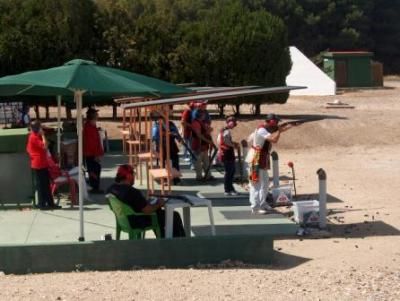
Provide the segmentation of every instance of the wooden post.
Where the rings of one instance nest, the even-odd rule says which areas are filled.
[[[170,141],[170,136],[169,117],[169,106],[167,105],[163,107],[165,107],[165,124],[166,150],[166,157],[165,161],[167,166],[166,165],[167,171],[167,179],[168,191],[170,194],[171,190],[171,164]]]
[[[126,130],[126,111],[127,110],[123,109],[122,116],[122,130]],[[126,154],[126,136],[124,133],[122,136],[123,150],[123,154]]]

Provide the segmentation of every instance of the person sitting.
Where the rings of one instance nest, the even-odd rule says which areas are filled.
[[[165,202],[163,199],[159,199],[156,204],[150,204],[139,190],[133,187],[134,183],[134,172],[132,166],[125,164],[120,166],[119,165],[115,179],[115,183],[108,188],[107,193],[110,193],[116,196],[119,200],[132,208],[135,212],[149,214],[156,212],[158,221],[160,226],[161,237],[165,237],[165,211],[162,209]],[[144,228],[152,224],[150,216],[129,216],[128,218],[131,226],[135,228]],[[173,237],[185,237],[185,232],[181,218],[178,212],[173,212]]]

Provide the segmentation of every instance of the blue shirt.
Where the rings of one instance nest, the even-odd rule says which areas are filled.
[[[204,114],[205,114],[204,120],[206,123],[210,123],[211,122],[211,118],[209,113],[208,110],[204,110]],[[192,120],[197,119],[195,118],[197,113],[196,112],[201,109],[196,109],[192,110],[191,116]]]
[[[159,142],[160,134],[159,127],[159,123],[160,122],[156,121],[153,123],[152,132],[152,141],[154,141],[158,146]],[[172,135],[176,135],[178,137],[180,136],[179,131],[175,124],[171,121],[169,121],[169,128],[170,132]],[[163,128],[165,131],[165,126],[163,123]]]

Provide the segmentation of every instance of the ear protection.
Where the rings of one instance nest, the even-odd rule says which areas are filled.
[[[230,117],[229,117],[226,119],[226,123],[229,127],[233,127],[237,125],[237,123],[236,119],[232,116]]]
[[[274,119],[270,119],[272,120],[268,120],[266,121],[269,127],[274,127],[278,125],[278,120]]]
[[[237,125],[236,121],[230,120],[232,121],[228,121],[227,124],[229,127],[235,127]]]

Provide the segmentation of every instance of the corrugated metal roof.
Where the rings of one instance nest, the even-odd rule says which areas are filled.
[[[262,88],[252,89],[248,89],[236,91],[229,91],[204,94],[178,97],[173,98],[161,99],[153,100],[122,105],[122,108],[125,109],[143,107],[161,105],[169,105],[182,103],[186,103],[190,101],[203,100],[213,100],[234,98],[236,97],[254,95],[259,95],[279,93],[289,92],[290,90],[303,89],[307,88],[303,86],[283,86],[281,87]]]

